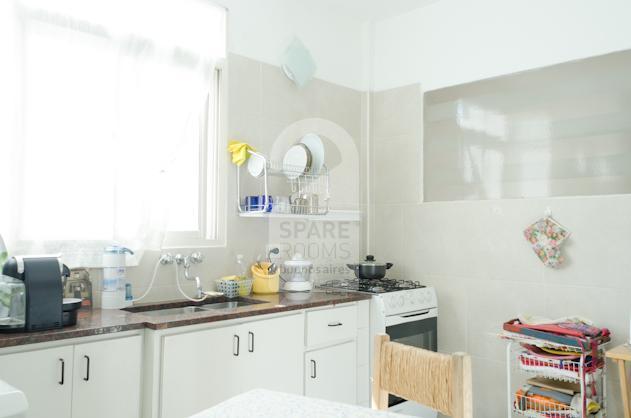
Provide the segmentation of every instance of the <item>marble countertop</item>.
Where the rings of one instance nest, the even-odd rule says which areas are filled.
[[[182,314],[166,315],[158,317],[146,315],[141,312],[131,312],[120,310],[83,309],[79,311],[77,325],[54,330],[23,333],[0,333],[0,348],[61,340],[65,339],[113,333],[147,328],[157,330],[247,317],[351,302],[370,299],[370,295],[354,292],[346,292],[322,290],[315,290],[308,293],[283,293],[267,295],[251,295],[243,299],[252,299],[265,302],[234,308]],[[158,305],[162,308],[178,307],[192,304],[185,301],[180,300],[167,302],[135,305],[134,308],[142,308],[149,305]],[[205,303],[226,301],[226,298],[211,298]]]
[[[340,403],[261,389],[256,389],[236,396],[191,417],[192,418],[293,418],[297,417],[308,418],[401,418],[401,415],[384,411],[378,411],[359,406]]]

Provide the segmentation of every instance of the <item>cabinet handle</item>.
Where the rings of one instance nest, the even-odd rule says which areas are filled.
[[[233,338],[233,355],[235,356],[239,356],[239,350],[240,340],[239,336],[235,334]]]
[[[90,357],[86,355],[84,355],[84,357],[86,360],[86,374],[83,380],[87,382],[90,378]]]
[[[250,331],[249,333],[248,331],[248,351],[250,352],[254,352],[254,333]]]
[[[65,377],[65,361],[61,358],[60,357],[59,361],[61,365],[61,378],[58,382],[59,385],[64,385]]]
[[[311,367],[311,375],[310,377],[314,379],[317,377],[316,369],[317,367],[316,361],[312,359],[311,361],[310,359]]]
[[[344,324],[341,322],[336,322],[332,323],[329,323],[328,326],[330,327],[334,327],[341,326]]]

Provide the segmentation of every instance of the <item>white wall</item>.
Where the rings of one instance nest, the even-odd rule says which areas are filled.
[[[418,280],[437,289],[440,307],[439,328],[439,349],[446,352],[467,351],[473,356],[475,418],[506,418],[504,343],[497,338],[502,322],[522,312],[552,317],[583,315],[612,330],[613,346],[627,340],[631,294],[631,238],[631,195],[422,203],[422,92],[452,85],[623,49],[631,47],[631,26],[626,21],[631,14],[631,2],[619,0],[606,1],[566,0],[442,0],[408,14],[375,23],[374,86],[378,92],[371,94],[371,204],[370,229],[371,249],[380,259],[394,262],[393,276]],[[524,227],[544,214],[547,207],[573,234],[563,249],[568,260],[564,268],[557,270],[544,267],[533,253],[522,234]],[[616,369],[609,367],[609,417],[622,416]]]
[[[631,48],[631,26],[628,22],[631,15],[631,2],[624,0],[595,1],[591,0],[441,0],[406,14],[378,22],[375,27],[374,64],[374,90],[382,90],[418,82],[427,90],[524,70],[624,49]]]
[[[319,6],[317,2],[289,0],[216,0],[229,9],[229,19],[228,48],[230,52],[273,65],[278,65],[283,52],[294,36],[299,37],[311,52],[317,65],[316,77],[340,85],[357,89],[361,89],[367,82],[364,72],[363,51],[365,47],[363,26],[361,22]]]

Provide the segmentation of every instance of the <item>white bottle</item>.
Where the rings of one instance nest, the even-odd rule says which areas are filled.
[[[103,256],[103,274],[101,298],[101,305],[102,309],[120,309],[125,307],[126,261],[126,254],[134,254],[130,249],[115,245],[114,246],[106,247]]]
[[[247,278],[247,272],[248,270],[244,260],[244,256],[242,254],[238,254],[236,257],[236,269],[235,274],[242,280]]]

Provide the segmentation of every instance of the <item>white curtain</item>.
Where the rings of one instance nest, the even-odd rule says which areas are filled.
[[[11,253],[61,253],[68,265],[98,267],[104,246],[114,242],[128,246],[140,256],[145,249],[160,249],[178,195],[175,189],[185,175],[195,175],[198,161],[193,151],[199,144],[201,122],[208,98],[212,96],[215,62],[225,56],[225,11],[204,0],[18,0],[2,2],[0,6],[0,139],[0,181],[3,186],[0,208],[0,235],[4,236]],[[195,199],[182,199],[190,205]]]

